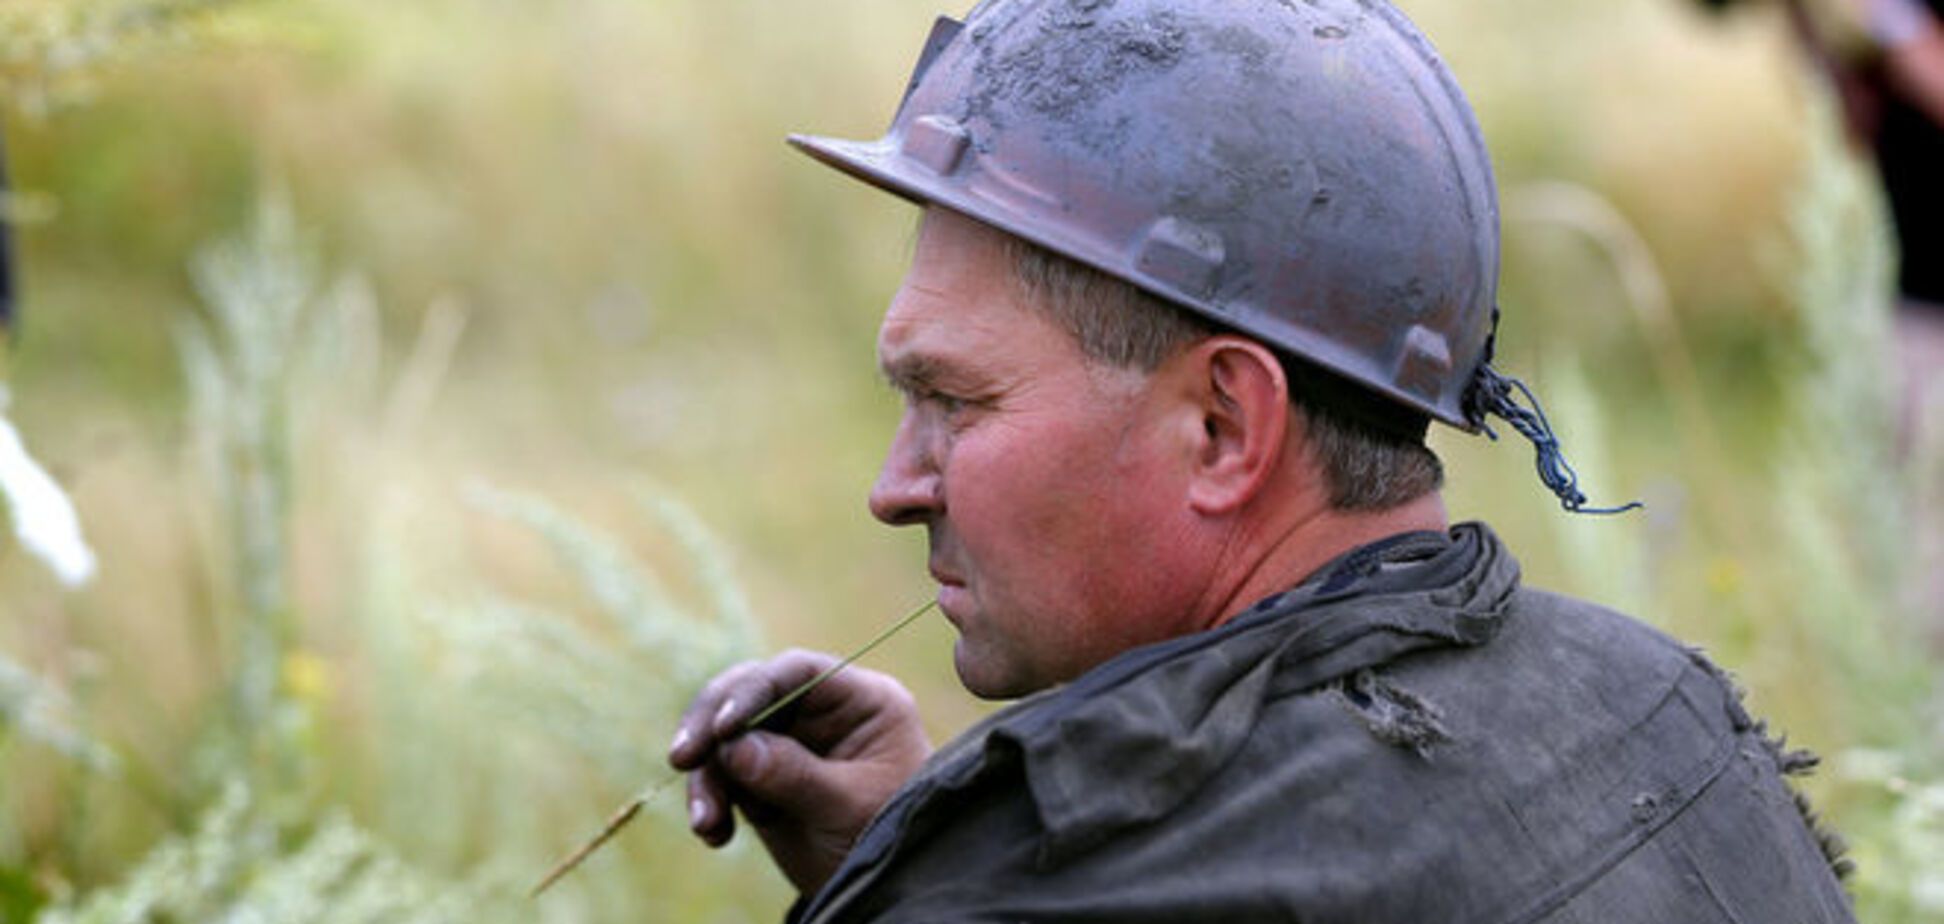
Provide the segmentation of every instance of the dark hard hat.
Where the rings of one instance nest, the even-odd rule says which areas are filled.
[[[1381,0],[989,0],[973,10],[964,25],[941,19],[888,134],[869,143],[793,135],[791,142],[819,159],[915,202],[945,206],[1112,275],[1227,327],[1247,333],[1408,407],[1468,431],[1481,419],[1466,407],[1467,392],[1489,349],[1498,265],[1496,194],[1486,151],[1466,100],[1428,42],[1404,17]]]

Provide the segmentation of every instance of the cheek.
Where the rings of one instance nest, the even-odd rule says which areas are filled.
[[[1112,464],[1100,441],[1066,427],[996,424],[985,431],[963,435],[949,446],[945,464],[949,479],[963,492],[997,505],[1028,505],[1013,515],[1040,527],[1059,521],[1063,510],[1086,505],[1103,496],[1114,476],[1105,468]]]
[[[1180,599],[1196,587],[1184,565],[1196,554],[1188,532],[1171,510],[1179,496],[1174,470],[1150,447],[1130,447],[1123,430],[1099,425],[1088,428],[970,432],[956,442],[945,462],[948,528],[977,603],[975,620],[965,627],[961,668],[989,669],[995,664],[1030,665],[1041,682],[1063,681],[1127,648],[1167,636],[1187,608]]]
[[[1138,527],[1161,487],[1119,458],[1112,432],[1097,426],[1085,429],[1049,427],[1036,430],[1022,427],[969,436],[956,442],[945,463],[948,517],[971,553],[981,558],[974,566],[1002,570],[1008,576],[1040,582],[1010,591],[1045,601],[1066,596],[1090,597],[1107,588],[1094,587],[1102,561],[1122,555],[1129,540],[1138,541]]]

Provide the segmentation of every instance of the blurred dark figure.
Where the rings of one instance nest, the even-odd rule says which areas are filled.
[[[1859,136],[1872,139],[1896,222],[1903,255],[1899,282],[1902,296],[1925,303],[1934,319],[1944,308],[1944,28],[1940,28],[1938,15],[1944,12],[1944,0],[1929,0],[1929,7],[1917,5],[1917,0],[1869,0],[1883,6],[1909,5],[1907,11],[1892,18],[1881,40],[1881,50],[1853,80],[1858,89],[1845,94],[1846,105]]]
[[[1900,457],[1921,467],[1944,458],[1944,24],[1944,0],[1768,0],[1781,3],[1803,49],[1836,90],[1852,140],[1875,156],[1893,216],[1901,254],[1894,335],[1900,378],[1897,436]],[[1911,592],[1920,611],[1933,614],[1932,632],[1944,644],[1944,488],[1920,471],[1912,503],[1917,577]],[[1717,10],[1754,0],[1699,0]]]
[[[1893,214],[1901,254],[1897,338],[1904,393],[1899,437],[1905,452],[1921,448],[1925,397],[1944,384],[1944,259],[1944,25],[1944,0],[1773,0],[1781,3],[1804,50],[1836,88],[1852,139],[1875,155]],[[1717,10],[1752,0],[1699,0]]]
[[[1875,152],[1895,222],[1901,253],[1896,345],[1903,374],[1900,440],[1905,452],[1919,451],[1943,437],[1936,420],[1940,386],[1944,384],[1944,27],[1940,27],[1944,0],[1832,0],[1850,5],[1863,29],[1850,43],[1819,52],[1838,85],[1851,132]],[[1792,17],[1805,40],[1814,42],[1813,21],[1799,12]],[[1804,0],[1792,0],[1799,11]]]

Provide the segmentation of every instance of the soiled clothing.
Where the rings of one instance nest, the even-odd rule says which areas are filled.
[[[1075,681],[1002,711],[942,749],[878,814],[830,884],[791,912],[803,922],[1352,922],[1356,924],[1822,922],[1854,920],[1825,849],[1782,777],[1814,760],[1782,751],[1744,711],[1732,686],[1697,653],[1623,615],[1520,585],[1517,564],[1488,528],[1466,523],[1446,534],[1411,533],[1362,548],[1214,630],[1127,652]]]

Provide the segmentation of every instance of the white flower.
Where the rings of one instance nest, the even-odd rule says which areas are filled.
[[[91,579],[96,570],[96,558],[83,537],[75,509],[62,488],[29,454],[11,422],[0,415],[0,492],[7,502],[14,531],[23,547],[44,561],[62,583],[70,587],[78,587]],[[4,409],[5,391],[0,387],[0,409]]]

